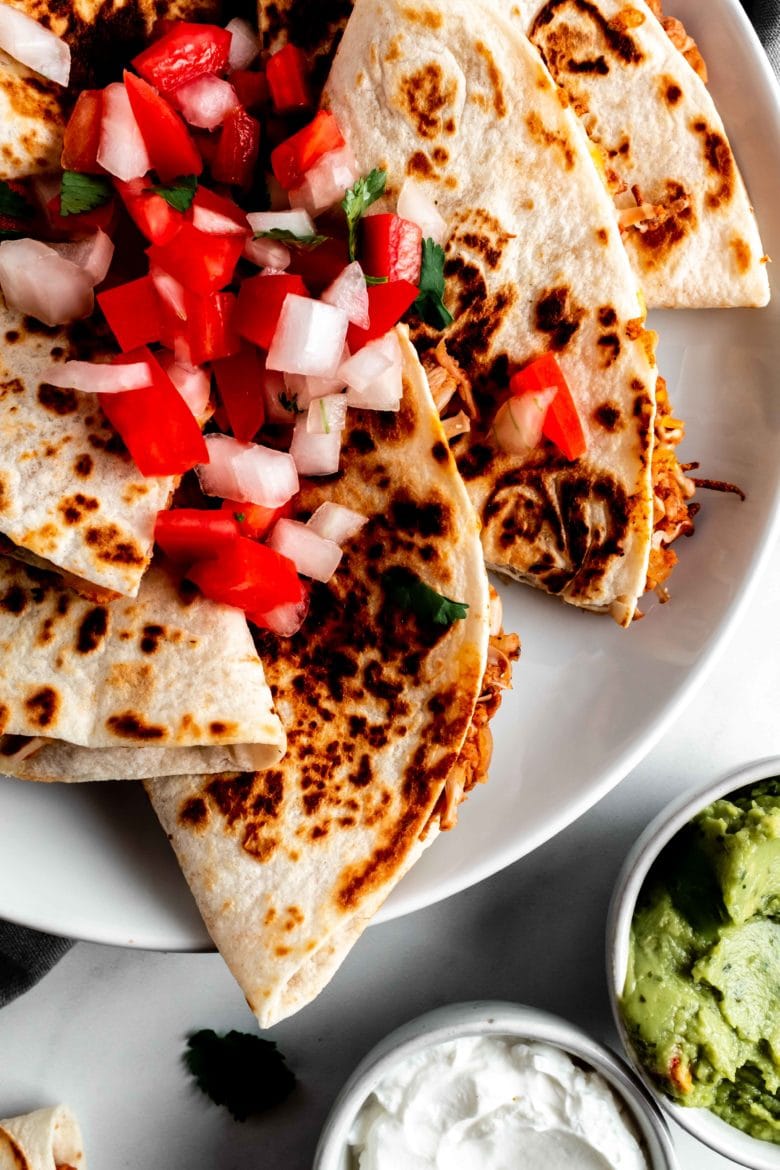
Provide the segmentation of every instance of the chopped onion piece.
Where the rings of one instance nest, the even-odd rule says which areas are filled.
[[[277,229],[290,232],[296,236],[301,237],[316,235],[316,226],[308,212],[302,209],[261,212],[252,212],[247,215],[247,219],[252,230],[256,233],[270,231]]]
[[[106,233],[99,229],[94,234],[77,241],[50,244],[58,254],[75,264],[87,274],[93,286],[101,283],[108,274],[114,252],[114,243]]]
[[[303,415],[298,418],[293,435],[290,451],[300,475],[311,476],[333,475],[339,470],[342,435],[340,431],[334,431],[329,434],[312,434],[307,429],[307,415]]]
[[[336,151],[327,152],[307,173],[304,182],[300,188],[289,192],[289,203],[294,208],[305,208],[313,217],[343,199],[346,192],[360,177],[360,171],[351,150],[347,145]]]
[[[252,63],[259,54],[260,46],[257,37],[249,22],[237,17],[230,20],[225,27],[227,32],[231,34],[231,43],[228,60],[229,70],[244,70]]]
[[[283,505],[297,493],[299,486],[295,464],[290,454],[252,443],[244,443],[228,436],[211,434],[205,437],[209,453],[209,463],[197,466],[196,470],[204,493],[275,508]]]
[[[496,441],[501,449],[514,454],[525,455],[538,446],[541,440],[544,422],[550,404],[557,394],[557,388],[550,388],[539,391],[512,396],[503,403],[496,414],[493,428]]]
[[[250,238],[245,242],[243,254],[246,259],[262,268],[271,268],[277,273],[282,273],[289,267],[292,261],[291,251],[280,241],[265,239],[254,240]]]
[[[295,421],[298,413],[295,409],[295,394],[289,390],[284,377],[281,373],[273,371],[266,371],[263,376],[262,386],[267,422],[284,425],[292,425]],[[294,409],[289,409],[284,403],[292,405]]]
[[[183,285],[163,269],[155,265],[151,265],[149,273],[158,296],[172,311],[179,320],[187,321],[187,313],[185,303],[185,291]]]
[[[333,379],[340,364],[349,324],[346,312],[312,299],[294,294],[287,294],[267,358],[267,369]]]
[[[300,574],[321,582],[327,582],[334,574],[343,556],[342,550],[335,542],[323,538],[305,524],[284,518],[276,523],[268,543],[274,549],[294,562]]]
[[[319,506],[307,522],[307,526],[325,539],[332,541],[341,546],[357,534],[365,525],[368,521],[368,517],[336,503],[328,501]]]
[[[116,393],[148,387],[152,384],[151,370],[147,361],[121,365],[83,361],[67,361],[51,365],[42,373],[42,381],[54,386],[73,389],[91,393]]]
[[[347,399],[345,394],[339,393],[317,398],[310,403],[307,415],[307,429],[310,434],[330,434],[335,431],[341,431],[345,428],[347,413]]]
[[[95,307],[91,279],[82,268],[59,255],[51,248],[33,239],[21,239],[0,243],[0,287],[8,307],[29,315],[51,326],[69,323],[89,316]]]
[[[213,130],[220,126],[230,112],[240,105],[235,89],[226,81],[212,74],[206,74],[176,89],[171,100],[181,111],[189,124],[202,129]]]
[[[300,411],[306,410],[314,400],[330,395],[338,394],[345,389],[345,382],[338,378],[328,379],[296,374],[284,374],[284,381],[291,397],[295,399],[297,406]]]
[[[97,161],[110,174],[124,181],[145,176],[152,166],[145,143],[133,113],[125,86],[121,83],[112,83],[103,90],[103,112]]]
[[[370,323],[368,290],[361,265],[356,261],[346,267],[336,279],[323,293],[321,299],[326,303],[343,310],[351,323],[360,328],[367,329]]]
[[[211,381],[209,374],[202,368],[193,368],[178,363],[174,353],[162,350],[155,355],[158,362],[175,386],[195,417],[202,422],[208,416],[210,399]]]
[[[339,366],[338,374],[350,389],[361,394],[395,365],[400,367],[402,360],[400,346],[394,333],[389,333],[383,337],[367,344],[357,353]]]
[[[282,637],[291,637],[299,631],[303,624],[308,613],[310,604],[310,596],[307,588],[302,600],[297,603],[290,603],[281,605],[263,615],[259,615],[258,623]]]
[[[66,87],[70,79],[71,53],[67,43],[27,15],[3,2],[0,6],[0,48],[10,56],[51,81]]]
[[[421,185],[408,177],[402,186],[397,205],[397,214],[402,218],[413,222],[419,226],[423,234],[423,238],[432,238],[437,244],[443,244],[448,236],[447,224],[430,198],[426,195]]]
[[[207,234],[213,234],[225,236],[245,234],[247,230],[246,226],[239,223],[236,219],[206,207],[201,204],[193,203],[192,208],[192,224],[194,228]]]

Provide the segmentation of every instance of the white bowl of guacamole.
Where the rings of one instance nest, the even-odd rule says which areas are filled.
[[[608,918],[608,973],[613,1015],[630,1059],[649,1090],[679,1124],[719,1153],[755,1170],[780,1170],[780,756],[754,762],[675,802],[648,826],[626,860],[617,883]]]

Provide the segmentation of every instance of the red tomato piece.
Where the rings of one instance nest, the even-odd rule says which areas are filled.
[[[116,364],[149,362],[153,383],[147,388],[110,394],[98,395],[102,410],[122,439],[141,473],[146,476],[178,476],[199,464],[209,462],[208,449],[193,414],[170,379],[145,346],[114,358]]]
[[[189,578],[212,600],[239,608],[249,613],[265,613],[279,605],[299,602],[303,596],[303,587],[293,562],[267,546],[241,536],[226,545],[218,558],[199,562],[188,573]]]
[[[199,175],[203,168],[203,163],[187,128],[178,113],[146,81],[125,71],[124,81],[131,107],[145,144],[153,168],[163,183],[168,183],[181,176]]]
[[[97,294],[97,301],[122,351],[134,350],[141,346],[161,340],[162,323],[161,316],[161,306],[151,279],[148,275]]]
[[[287,273],[300,275],[314,295],[318,295],[333,282],[350,262],[346,237],[342,238],[332,237],[317,247],[310,249],[292,249],[292,260]]]
[[[103,173],[103,169],[97,161],[103,108],[103,90],[84,90],[79,95],[64,132],[61,162],[63,169],[85,173]]]
[[[133,59],[132,63],[137,72],[163,94],[171,93],[177,88],[206,74],[223,74],[227,69],[232,34],[215,25],[178,21],[145,50]]]
[[[143,177],[125,182],[117,179],[113,182],[129,214],[145,237],[152,243],[162,245],[169,243],[178,233],[185,221],[183,213],[171,206],[164,198],[153,191],[151,181]]]
[[[185,292],[185,308],[187,319],[183,331],[189,343],[191,361],[195,365],[227,358],[239,352],[241,342],[233,324],[237,299],[234,294],[226,292],[215,293],[208,297],[204,297]]]
[[[364,271],[371,276],[387,277],[389,281],[406,280],[415,285],[419,285],[422,256],[422,229],[416,224],[391,213],[366,216],[362,219],[362,254]]]
[[[280,114],[308,108],[313,104],[307,78],[307,69],[305,56],[298,47],[288,42],[284,47],[272,55],[266,65],[268,87],[275,108]]]
[[[158,265],[180,282],[186,289],[201,296],[206,296],[222,288],[230,282],[243,249],[244,237],[239,235],[221,236],[202,232],[186,221],[172,240],[162,245],[154,244],[146,251],[151,263]]]
[[[231,220],[237,229],[247,237],[252,233],[247,221],[246,214],[232,199],[214,192],[203,186],[198,186],[193,200],[192,207],[201,209],[205,212],[210,212]],[[192,208],[188,218],[193,219]]]
[[[232,432],[236,439],[247,442],[252,440],[263,424],[265,416],[264,400],[261,386],[264,369],[262,361],[255,347],[244,345],[239,352],[215,362],[214,371],[219,392]]]
[[[190,508],[159,511],[155,526],[155,541],[170,559],[188,563],[217,556],[225,545],[236,539],[239,534],[239,524],[228,512]]]
[[[259,275],[243,281],[239,292],[234,327],[239,334],[261,348],[268,350],[278,323],[284,301],[288,293],[308,297],[309,293],[301,277],[284,273],[277,275]]]
[[[406,280],[397,280],[368,287],[370,325],[367,329],[361,329],[354,325],[350,326],[347,337],[347,342],[351,353],[354,354],[369,342],[383,336],[398,323],[416,299],[419,293],[418,288]]]
[[[223,123],[215,155],[211,165],[212,178],[216,181],[245,189],[251,185],[258,156],[260,141],[260,123],[239,106],[230,112]]]
[[[543,427],[543,434],[560,449],[567,459],[573,460],[581,457],[587,451],[587,442],[573,396],[559,363],[552,353],[547,353],[514,375],[509,384],[514,396],[554,387],[558,392],[548,408]]]
[[[264,73],[248,70],[236,70],[230,76],[230,81],[234,88],[241,104],[247,110],[256,109],[266,104],[269,96],[269,89],[267,79]]]
[[[323,155],[343,147],[345,142],[335,118],[330,112],[320,110],[310,124],[275,148],[271,155],[271,165],[275,176],[285,190],[293,190],[301,185],[308,170],[316,164]]]
[[[112,236],[115,232],[118,218],[116,201],[112,199],[89,212],[64,216],[61,213],[60,195],[56,194],[48,202],[45,210],[48,232],[55,238],[65,237],[70,240],[80,239],[91,235],[99,229]]]
[[[222,509],[231,515],[237,525],[241,535],[251,539],[258,539],[263,538],[279,517],[289,515],[292,509],[290,503],[285,504],[277,508],[272,508],[257,504],[230,500],[223,500]]]

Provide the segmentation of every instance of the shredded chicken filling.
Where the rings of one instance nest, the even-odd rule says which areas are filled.
[[[696,490],[696,483],[686,475],[677,458],[677,449],[684,436],[684,422],[673,416],[665,379],[658,377],[656,394],[657,409],[652,463],[654,522],[646,589],[656,591],[663,601],[668,599],[665,583],[678,559],[671,545],[678,537],[691,535],[694,530],[693,518],[698,507],[690,502]]]
[[[663,12],[661,0],[647,0],[649,7],[661,24],[672,43],[683,55],[694,70],[702,79],[706,83],[708,79],[707,66],[695,42],[679,19],[672,17],[666,17]]]

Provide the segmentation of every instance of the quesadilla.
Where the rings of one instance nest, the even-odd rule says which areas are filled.
[[[83,1150],[83,1142],[77,1119],[65,1105],[43,1109],[0,1121],[0,1170],[86,1170],[86,1160]]]
[[[57,781],[129,779],[240,768],[258,769],[277,763],[285,751],[285,738],[244,615],[239,611],[207,600],[169,568],[155,564],[145,576],[137,599],[121,599],[106,605],[93,603],[68,589],[55,576],[0,557],[0,771],[28,780]]]
[[[445,304],[455,321],[439,331],[421,325],[415,339],[430,367],[453,362],[470,384],[477,410],[468,435],[457,442],[458,464],[483,525],[482,542],[488,565],[583,608],[610,613],[622,626],[630,623],[647,582],[651,546],[668,544],[667,531],[654,532],[655,335],[646,331],[638,284],[622,245],[613,205],[594,167],[585,134],[525,36],[490,4],[425,0],[412,8],[402,0],[357,0],[324,91],[323,104],[334,114],[364,173],[378,166],[388,171],[384,209],[410,181],[433,202],[446,223]],[[574,398],[587,449],[577,458],[567,458],[558,446],[545,440],[524,456],[505,452],[495,441],[494,423],[513,374],[545,353],[553,353]]]
[[[147,783],[147,793],[174,848],[209,931],[264,1028],[307,1004],[327,983],[384,899],[451,817],[465,790],[485,776],[490,754],[488,722],[507,683],[517,638],[489,640],[490,606],[476,518],[460,480],[422,370],[404,332],[403,400],[399,414],[352,410],[344,437],[345,469],[333,482],[307,482],[298,502],[304,516],[326,500],[358,508],[369,520],[347,547],[341,565],[328,585],[314,585],[310,615],[301,632],[288,641],[264,633],[258,640],[275,703],[288,735],[288,753],[280,765],[258,774],[176,778]],[[456,611],[436,622],[425,599],[441,594]]]

